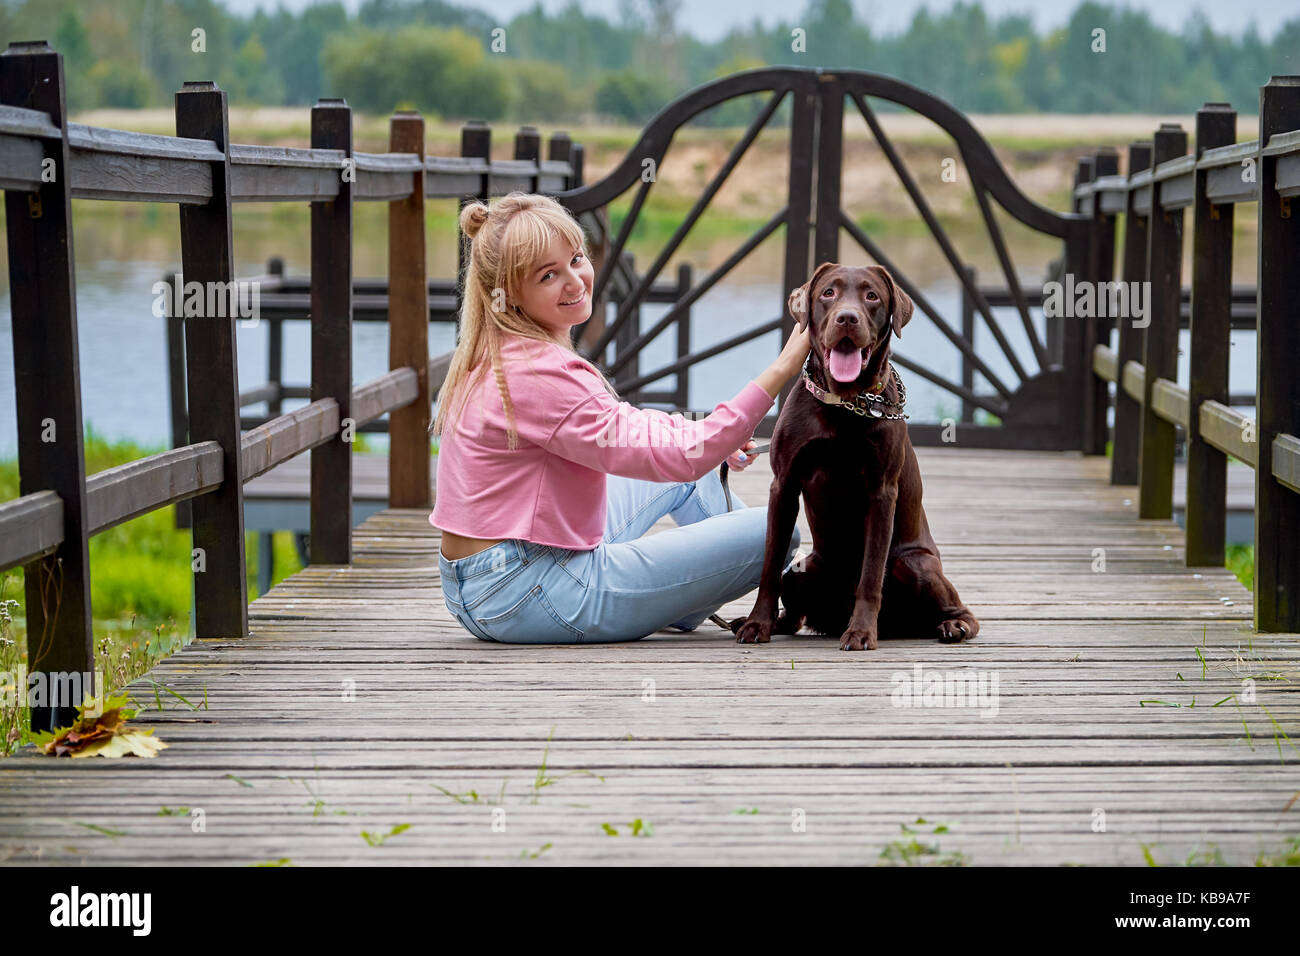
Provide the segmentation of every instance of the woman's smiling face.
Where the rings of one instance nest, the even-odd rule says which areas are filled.
[[[527,315],[549,330],[555,340],[569,343],[571,327],[587,321],[591,314],[591,293],[594,280],[594,269],[581,249],[573,250],[563,238],[556,236],[552,240],[545,254],[522,279],[518,303]]]

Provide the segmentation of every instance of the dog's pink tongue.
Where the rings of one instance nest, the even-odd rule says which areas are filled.
[[[855,348],[844,350],[837,347],[831,350],[829,356],[830,373],[835,380],[844,383],[851,383],[858,378],[862,370],[862,353],[860,349]]]

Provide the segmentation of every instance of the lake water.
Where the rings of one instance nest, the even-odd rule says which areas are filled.
[[[164,320],[152,315],[153,283],[180,268],[175,212],[125,205],[123,215],[74,216],[83,421],[99,435],[167,446],[170,441]],[[762,245],[692,308],[692,345],[701,350],[779,316],[787,294],[773,278],[783,272],[780,234]],[[268,256],[281,255],[290,274],[306,274],[310,260],[306,210],[295,207],[284,214],[236,215],[236,273],[242,276],[263,273]],[[709,409],[733,396],[779,352],[783,340],[776,331],[697,365],[690,371],[690,401],[694,409]],[[889,245],[944,318],[960,330],[959,286],[931,241],[900,235]],[[960,382],[960,353],[919,310],[895,346],[895,351],[952,381]],[[6,273],[0,293],[0,458],[17,455],[11,321]],[[382,204],[357,205],[354,276],[376,276],[385,273],[386,243]],[[363,383],[387,371],[387,328],[381,323],[354,323],[354,383]],[[959,415],[959,399],[912,373],[904,372],[912,422],[935,421]],[[239,388],[246,391],[266,381],[268,323],[253,328],[237,322]],[[304,320],[285,324],[285,381],[290,384],[310,383],[309,325]],[[675,276],[677,258],[693,263],[697,281],[742,241],[743,236],[689,244],[662,275]],[[1254,332],[1234,332],[1230,389],[1235,392],[1254,392]],[[1059,253],[1059,245],[1034,241],[1012,248],[1024,285],[1040,284],[1048,260]],[[1013,390],[1018,379],[977,317],[976,351]],[[1014,308],[994,311],[1027,370],[1036,371],[1030,347]],[[451,275],[455,268],[455,235],[430,234],[431,274]],[[642,373],[673,362],[676,330],[671,327],[641,354]],[[430,348],[435,355],[454,347],[454,330],[448,322],[431,325]],[[996,270],[989,251],[975,242],[975,251],[968,257],[990,281]],[[670,307],[648,304],[641,311],[646,328]],[[865,263],[847,237],[842,240],[844,261]],[[1183,333],[1179,381],[1187,382],[1187,333]],[[637,262],[649,262],[658,249],[642,249]],[[244,414],[264,414],[265,404],[246,408]],[[671,376],[648,388],[673,388]],[[286,401],[285,410],[305,404],[305,400]],[[383,448],[386,436],[366,436]],[[1043,317],[1034,314],[1041,337]]]

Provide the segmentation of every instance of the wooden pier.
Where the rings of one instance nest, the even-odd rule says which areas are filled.
[[[164,692],[160,714],[148,678],[131,686],[145,710],[137,720],[172,745],[153,760],[53,760],[27,754],[0,762],[0,858],[9,863],[240,864],[287,860],[295,864],[876,863],[1066,864],[1245,863],[1281,851],[1298,830],[1296,748],[1273,732],[1300,719],[1300,649],[1293,634],[1252,634],[1250,594],[1228,571],[1184,567],[1182,532],[1170,521],[1137,521],[1135,488],[1110,486],[1107,459],[1068,453],[922,448],[927,509],[950,576],[984,624],[977,641],[952,647],[926,640],[884,641],[876,652],[842,653],[833,638],[800,635],[745,649],[710,622],[690,634],[666,631],[630,644],[524,647],[483,643],[464,631],[441,604],[436,536],[423,509],[377,513],[354,533],[352,566],[310,566],[249,605],[250,638],[198,641],[154,669],[153,678],[205,709],[191,710]],[[981,672],[998,677],[997,707],[896,707],[894,689],[919,663],[927,673]],[[770,477],[765,456],[732,481],[747,504],[762,505]],[[724,616],[749,613],[753,594],[726,607]],[[409,828],[372,847],[361,831],[378,837],[406,823]],[[1255,679],[1256,704],[1240,703],[1246,678]],[[194,809],[203,810],[205,832],[193,833]]]

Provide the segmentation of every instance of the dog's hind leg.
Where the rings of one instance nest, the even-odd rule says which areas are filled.
[[[891,595],[896,606],[890,609],[890,620],[896,622],[906,621],[920,632],[917,636],[934,634],[933,628],[937,627],[939,641],[953,643],[974,638],[979,632],[979,622],[961,600],[955,588],[943,573],[940,559],[933,552],[917,549],[900,554],[891,566],[890,576],[896,587]]]

